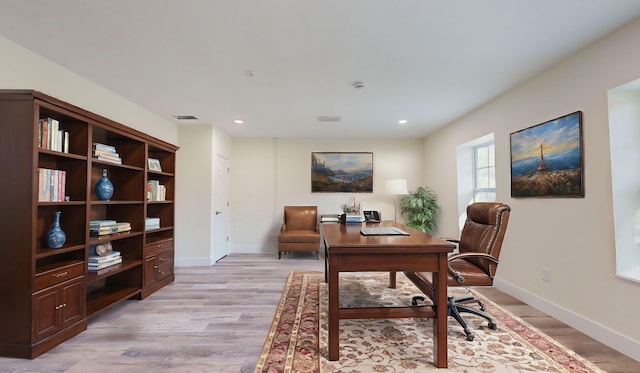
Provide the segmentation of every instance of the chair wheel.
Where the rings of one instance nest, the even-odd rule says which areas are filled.
[[[425,298],[421,296],[414,296],[412,299],[412,304],[413,306],[417,306],[418,305],[418,301],[425,301]]]
[[[489,322],[488,325],[489,329],[494,330],[498,329],[497,328],[497,324],[493,322]]]
[[[469,341],[473,341],[474,339],[474,334],[469,334],[467,335],[466,336],[466,340]]]

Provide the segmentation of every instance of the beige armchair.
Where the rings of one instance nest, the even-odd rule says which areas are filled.
[[[312,252],[316,253],[316,257],[319,258],[320,236],[318,222],[317,206],[284,206],[284,221],[278,239],[278,258],[280,259],[282,253],[293,252]]]

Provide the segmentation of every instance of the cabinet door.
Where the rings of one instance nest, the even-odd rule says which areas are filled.
[[[85,289],[83,281],[77,281],[62,287],[61,290],[62,304],[64,307],[60,308],[61,314],[61,328],[64,328],[84,318],[85,308]]]
[[[173,274],[173,251],[166,251],[158,254],[157,259],[158,266],[156,279],[159,281],[165,279]]]
[[[59,299],[60,298],[58,288],[54,287],[42,291],[33,295],[33,322],[32,337],[34,341],[38,341],[56,332],[58,328],[57,308],[60,304]]]
[[[37,341],[47,337],[84,318],[85,303],[84,305],[85,291],[83,279],[82,277],[78,279],[48,288],[33,295],[33,327],[32,338]]]
[[[156,280],[156,274],[158,266],[157,265],[157,259],[155,255],[145,257],[144,274],[144,286],[148,286],[153,284]]]

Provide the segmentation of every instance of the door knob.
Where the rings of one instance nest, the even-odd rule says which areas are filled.
[[[215,214],[217,215],[222,214],[222,211],[216,211]]]

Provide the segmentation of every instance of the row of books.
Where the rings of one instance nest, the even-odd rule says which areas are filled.
[[[117,264],[122,263],[122,257],[120,251],[112,251],[111,253],[105,256],[88,256],[88,269],[91,271],[96,271],[110,267]]]
[[[99,160],[118,164],[122,164],[122,159],[117,152],[115,146],[105,144],[97,143],[93,143],[92,148],[92,152],[93,158]]]
[[[147,217],[145,220],[145,230],[149,230],[158,229],[160,228],[160,218],[151,218]]]
[[[39,123],[38,144],[40,148],[45,149],[69,153],[69,132],[63,130],[59,128],[59,121],[52,118],[46,118],[42,119],[39,119]]]
[[[164,184],[160,184],[158,180],[148,180],[147,185],[147,201],[166,201],[166,188]]]
[[[65,200],[66,182],[66,171],[42,168],[38,168],[39,179],[38,188],[38,201],[45,202],[59,202]]]
[[[131,231],[131,226],[129,222],[118,222],[115,220],[94,220],[90,222],[90,236],[103,236],[118,233]]]

